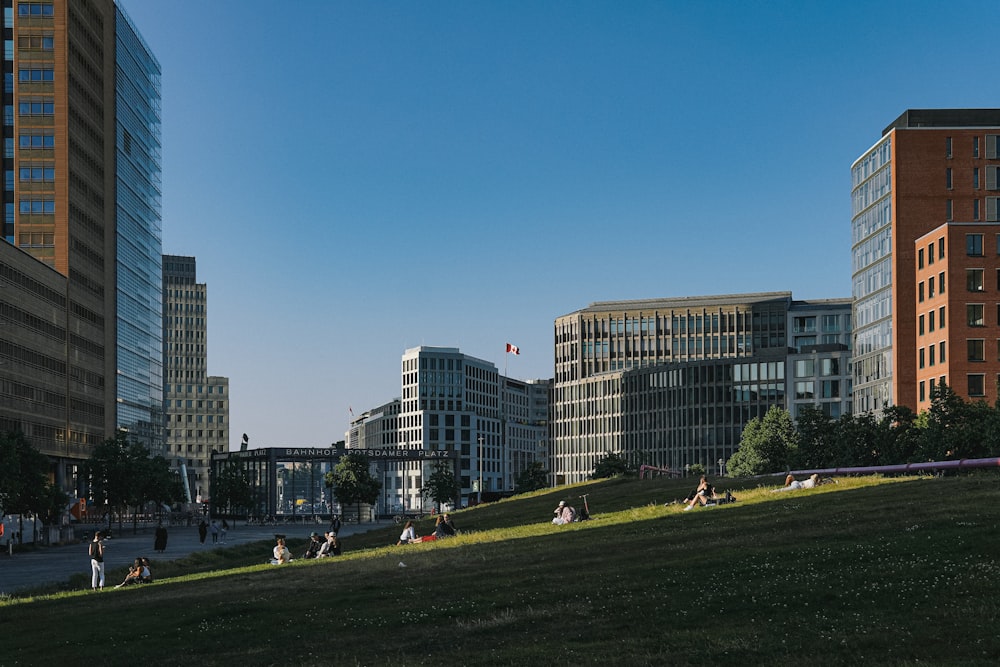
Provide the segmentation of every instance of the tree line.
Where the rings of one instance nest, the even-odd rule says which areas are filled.
[[[787,410],[773,406],[763,417],[751,420],[744,429],[739,448],[727,462],[727,472],[730,476],[742,477],[793,470],[892,465],[920,462],[983,458],[1000,455],[1000,401],[992,406],[983,401],[967,402],[943,382],[932,391],[930,408],[918,414],[904,406],[891,406],[878,419],[870,413],[830,418],[814,407],[805,407],[794,422]]]

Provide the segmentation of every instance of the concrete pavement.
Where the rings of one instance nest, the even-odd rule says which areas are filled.
[[[328,528],[327,524],[303,523],[256,526],[246,526],[241,523],[236,526],[231,526],[224,541],[213,545],[210,533],[204,544],[200,543],[196,525],[168,527],[167,549],[162,553],[153,552],[154,527],[140,527],[134,536],[130,525],[124,525],[119,533],[115,524],[114,537],[105,542],[105,572],[131,564],[138,555],[148,557],[153,563],[177,559],[199,551],[228,547],[264,540],[273,541],[276,534],[282,534],[292,538],[307,538],[313,530],[322,534]],[[42,585],[66,582],[74,574],[87,574],[88,588],[91,569],[87,541],[63,546],[45,547],[8,556],[6,551],[0,551],[0,595],[14,593]],[[345,537],[387,525],[378,523],[342,525],[339,535]],[[106,576],[105,586],[109,588],[120,582]],[[261,563],[270,557],[269,549],[261,552]]]

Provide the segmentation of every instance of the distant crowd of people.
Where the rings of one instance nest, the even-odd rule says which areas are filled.
[[[335,531],[329,530],[321,537],[319,533],[314,531],[310,536],[310,540],[301,558],[305,559],[325,558],[342,555],[342,545]],[[284,564],[292,561],[293,557],[288,547],[284,536],[277,536],[276,544],[272,551],[272,556],[270,563],[276,565]]]

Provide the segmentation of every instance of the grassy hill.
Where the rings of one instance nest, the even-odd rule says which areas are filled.
[[[889,664],[993,665],[1000,654],[1000,639],[994,629],[1000,602],[1000,478],[993,474],[943,478],[853,478],[819,488],[775,494],[752,483],[719,485],[736,493],[739,503],[685,512],[664,503],[687,494],[691,480],[612,480],[562,488],[455,513],[461,536],[433,543],[395,547],[397,527],[349,537],[343,557],[276,567],[258,564],[269,548],[219,550],[171,564],[157,564],[158,584],[99,593],[81,591],[3,601],[0,610],[5,645],[0,663],[31,665],[92,657],[111,665],[268,665],[272,664],[427,665],[600,665],[856,664],[874,660]],[[580,507],[586,492],[594,520],[561,527],[549,524],[553,507],[563,498]],[[430,533],[430,520],[423,521],[417,532]]]

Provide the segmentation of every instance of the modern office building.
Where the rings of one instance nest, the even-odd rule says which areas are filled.
[[[422,346],[406,350],[401,363],[402,398],[364,413],[352,421],[350,430],[345,437],[348,448],[376,449],[381,448],[428,450],[457,458],[458,481],[463,502],[475,502],[482,496],[494,498],[513,490],[516,477],[535,461],[543,462],[548,439],[548,416],[549,380],[522,381],[504,377],[493,363],[461,353],[457,348]],[[424,480],[433,472],[434,460],[421,459],[412,461],[382,461],[377,464],[383,485],[383,496],[379,513],[391,513],[431,506],[431,500],[420,495]]]
[[[845,391],[845,373],[850,373],[845,340],[849,340],[850,303],[847,299],[816,302],[793,301],[790,292],[765,293],[596,303],[555,320],[555,380],[553,385],[550,465],[557,485],[586,480],[600,459],[609,454],[620,454],[632,461],[679,470],[698,463],[713,471],[737,450],[744,426],[755,417],[762,417],[772,405],[794,410],[796,391],[801,391],[801,403],[824,404],[814,393],[805,391],[827,359],[838,359],[824,368],[841,382],[837,391]],[[814,365],[802,364],[802,372],[813,370],[809,377],[796,378],[788,373],[790,359],[809,359]],[[831,413],[844,413],[844,405],[826,409]]]
[[[207,285],[197,281],[196,257],[164,255],[162,259],[163,306],[162,337],[164,344],[164,404],[166,420],[165,434],[167,458],[183,478],[192,502],[210,498],[209,472],[212,452],[228,452],[230,435],[229,424],[229,380],[225,377],[208,375],[208,330]]]
[[[16,319],[53,308],[66,316],[52,321],[58,332],[36,322],[19,331],[21,343],[9,353],[23,359],[37,353],[38,362],[21,366],[20,382],[35,392],[53,391],[52,380],[61,378],[59,396],[45,396],[47,402],[66,402],[60,425],[25,422],[24,417],[1,415],[24,427],[43,451],[61,451],[76,461],[88,457],[94,443],[112,436],[119,427],[162,454],[162,393],[160,324],[159,65],[128,19],[112,0],[53,0],[49,2],[0,1],[4,14],[4,241],[66,279],[58,300],[50,293],[40,297],[35,283],[24,283],[17,296],[21,311],[12,315]],[[12,258],[19,280],[54,286],[52,279]],[[53,336],[65,338],[60,355],[52,344]],[[48,303],[26,303],[39,297]]]
[[[816,407],[833,420],[853,412],[852,387],[852,299],[794,301],[790,307],[788,328],[791,340],[788,357],[788,374],[786,390],[787,406],[793,418],[797,419],[803,406]]]
[[[931,378],[942,379],[964,394],[970,378],[949,378],[937,362],[933,371],[929,367],[931,332],[940,351],[940,333],[926,330],[918,344],[920,314],[929,328],[930,290],[936,291],[936,315],[950,324],[953,316],[964,322],[965,310],[959,301],[959,314],[949,302],[964,289],[965,275],[944,275],[947,289],[943,298],[935,283],[941,279],[941,264],[930,265],[940,255],[937,240],[925,236],[949,223],[997,222],[996,172],[1000,162],[996,143],[1000,132],[1000,109],[910,109],[885,128],[880,139],[852,165],[852,249],[854,350],[854,411],[879,413],[891,405],[903,405],[915,410],[926,404]],[[966,352],[945,346],[946,359]],[[957,248],[946,243],[946,257],[951,261]],[[919,369],[919,347],[924,347],[925,369]],[[918,375],[924,383],[924,403],[920,400]],[[922,299],[919,294],[918,271],[926,291]],[[993,305],[983,302],[984,310]]]

